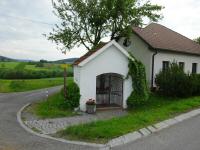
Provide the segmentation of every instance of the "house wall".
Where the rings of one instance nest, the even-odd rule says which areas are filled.
[[[172,62],[174,61],[178,63],[180,62],[184,62],[185,64],[185,65],[184,69],[185,73],[191,73],[192,69],[192,63],[196,63],[198,64],[197,67],[197,73],[200,73],[200,56],[190,55],[178,53],[162,52],[159,51],[157,55],[155,57],[155,65],[154,74],[154,78],[155,80],[155,75],[159,73],[162,69],[162,62],[164,61],[168,61]],[[154,84],[155,86],[155,83]]]
[[[126,48],[123,44],[124,40],[123,37],[119,42],[120,45],[125,49],[130,52],[139,60],[145,65],[147,80],[147,81],[150,87],[151,86],[152,74],[152,57],[155,52],[149,49],[149,47],[143,40],[133,33],[130,39],[131,41],[131,45],[127,47]],[[192,69],[192,63],[197,63],[197,73],[200,73],[200,56],[191,55],[178,53],[158,51],[158,53],[155,57],[154,64],[154,74],[153,83],[155,87],[155,77],[159,72],[162,68],[162,62],[164,61],[168,61],[173,62],[174,60],[178,62],[185,62],[185,67],[184,69],[186,73],[191,73]]]
[[[123,54],[113,45],[106,50],[102,53],[100,54],[92,60],[87,63],[83,66],[79,68],[80,74],[79,84],[81,97],[80,100],[80,108],[83,112],[84,111],[86,110],[86,106],[85,104],[88,99],[93,98],[91,99],[96,99],[96,77],[101,74],[108,73],[116,73],[122,75],[124,79],[123,88],[124,86],[123,93],[123,108],[127,107],[126,103],[127,97],[131,94],[132,90],[132,82],[130,78],[126,79],[126,78],[128,71],[128,61],[127,57]],[[78,75],[75,75],[75,79],[77,77],[78,80]],[[77,73],[75,70],[75,74]]]
[[[152,56],[154,52],[150,51],[147,44],[138,37],[137,35],[133,34],[132,35],[130,39],[131,41],[131,45],[127,47],[126,47],[123,45],[124,39],[123,37],[119,42],[120,45],[125,49],[133,54],[135,58],[139,60],[144,64],[146,72],[147,80],[147,81],[150,87],[151,83],[152,65]]]

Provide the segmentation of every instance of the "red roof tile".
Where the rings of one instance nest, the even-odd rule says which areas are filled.
[[[99,50],[108,43],[105,43],[101,42],[97,47],[95,50],[88,51],[87,53],[78,59],[73,63],[73,65],[77,65],[81,63],[82,61],[86,59],[93,54]]]

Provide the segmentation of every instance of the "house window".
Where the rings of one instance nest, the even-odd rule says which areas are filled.
[[[163,61],[163,68],[162,66],[164,72],[166,70],[169,68],[169,61]]]
[[[179,62],[179,66],[183,71],[184,69],[185,63],[183,62]]]
[[[192,73],[197,73],[197,63],[192,63]]]

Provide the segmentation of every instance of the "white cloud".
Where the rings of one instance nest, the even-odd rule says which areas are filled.
[[[57,18],[52,12],[52,5],[50,0],[36,0],[32,1],[22,0],[17,0],[19,1],[13,0],[8,1],[6,0],[1,0],[0,3],[0,55],[4,55],[9,57],[27,59],[32,59],[36,60],[43,59],[53,60],[65,58],[75,57],[79,57],[85,53],[84,48],[80,51],[79,49],[75,49],[65,55],[60,52],[60,51],[56,49],[56,45],[45,38],[42,34],[49,33],[52,29],[53,25],[50,25],[41,23],[37,23],[37,21],[44,22],[51,24],[54,24],[58,22]]]
[[[36,23],[28,19],[44,22],[51,24],[55,24],[59,21],[57,17],[52,13],[52,9],[51,0],[36,0],[32,1],[26,0],[0,0],[0,55],[3,55],[15,58],[30,59],[36,59],[34,60],[45,59],[53,60],[72,57],[78,57],[84,54],[86,51],[84,47],[75,48],[69,52],[65,55],[56,49],[56,45],[47,40],[42,34],[45,33],[49,33],[52,29],[53,26],[45,24]],[[200,1],[192,0],[152,0],[152,4],[158,4],[166,7],[162,12],[163,13],[164,19],[159,22],[165,26],[170,28],[192,39],[200,36]]]
[[[152,0],[153,5],[154,4],[158,4],[164,6],[165,8],[162,12],[164,16],[164,18],[160,23],[182,34],[192,39],[196,38],[196,37],[200,36],[200,1],[192,0],[183,0],[185,1],[179,0]]]

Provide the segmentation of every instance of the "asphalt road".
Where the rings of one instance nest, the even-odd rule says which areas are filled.
[[[38,91],[24,92],[20,93],[4,94],[0,94],[0,150],[79,150],[86,149],[84,150],[94,149],[94,148],[83,146],[79,146],[71,144],[67,144],[48,139],[42,138],[31,134],[24,130],[19,124],[17,120],[16,114],[20,109],[21,107],[30,102],[36,101],[41,99],[45,97],[45,91],[47,90],[36,90]],[[52,94],[60,90],[60,87],[49,88],[49,94]]]
[[[196,116],[196,117],[191,118],[175,125],[158,132],[146,137],[131,143],[115,148],[113,149],[116,150],[200,150],[200,116]]]
[[[41,99],[45,97],[45,89],[35,91],[18,93],[6,94],[0,94],[0,150],[80,150],[86,150],[95,149],[95,148],[84,146],[79,146],[71,144],[68,144],[52,140],[39,137],[27,132],[21,127],[17,121],[16,116],[17,112],[19,111],[21,107],[30,102],[36,101]],[[189,119],[161,131],[153,134],[147,137],[125,145],[114,148],[112,149],[119,150],[200,150],[200,116],[196,116],[196,117]],[[60,87],[49,88],[49,93],[52,94],[60,90]]]

